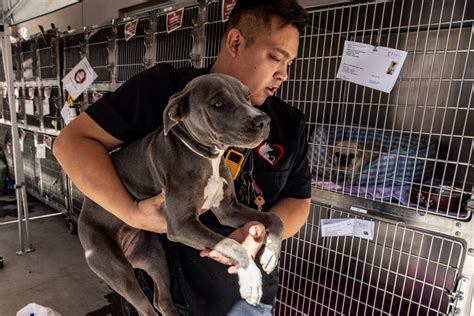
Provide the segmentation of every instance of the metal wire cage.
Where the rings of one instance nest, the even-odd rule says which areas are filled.
[[[313,175],[313,183],[316,188],[417,210],[420,213],[428,212],[452,218],[468,219],[472,210],[466,205],[471,194],[474,175],[472,149],[474,138],[474,128],[468,122],[473,120],[472,95],[472,82],[474,78],[472,63],[472,10],[468,10],[470,1],[407,1],[400,0],[357,4],[310,10],[311,24],[301,36],[299,56],[290,72],[290,79],[280,93],[281,97],[302,110],[307,115],[310,146],[309,156]],[[340,80],[336,76],[345,40],[349,40],[404,50],[409,53],[395,87],[389,94]],[[348,141],[358,146],[357,151],[368,157],[369,162],[361,167],[352,169],[339,161],[334,155],[347,149],[341,142]]]
[[[39,111],[40,109],[40,103],[39,105],[40,100],[39,91],[37,87],[29,87],[25,87],[24,93],[24,97],[23,101],[26,120],[27,127],[28,126],[40,127],[41,123],[41,119]]]
[[[156,16],[157,26],[157,30],[155,34],[156,50],[156,63],[168,63],[177,68],[191,66],[190,57],[193,42],[192,40],[193,20],[195,21],[198,17],[198,6],[192,6],[184,8],[181,28],[180,28],[169,33],[167,31],[167,13],[161,13]]]
[[[37,60],[37,50],[36,41],[33,37],[32,39],[21,41],[19,42],[18,46],[20,50],[19,54],[20,58],[21,78],[25,80],[35,80],[38,75]]]
[[[13,73],[14,77],[13,80],[18,82],[21,78],[22,71],[20,57],[20,45],[17,43],[11,45],[12,53]],[[2,64],[3,62],[3,57],[2,59]]]
[[[150,29],[151,18],[147,17],[143,17],[139,19],[136,29],[136,34],[126,42],[124,30],[126,22],[119,23],[117,27],[116,52],[117,60],[116,69],[117,75],[116,80],[118,83],[122,83],[139,73],[145,70],[144,58],[145,54],[145,31]]]
[[[97,77],[94,83],[111,83],[111,68],[109,65],[108,54],[109,56],[108,46],[112,40],[113,36],[113,25],[107,25],[92,30],[88,37],[87,44],[88,58],[91,65],[94,70],[97,74]]]
[[[85,48],[86,42],[84,30],[76,33],[70,34],[64,34],[62,37],[64,42],[63,53],[63,60],[64,65],[63,70],[63,76],[69,73],[80,61],[85,55]]]
[[[62,46],[62,41],[59,36],[58,32],[54,30],[50,30],[44,34],[38,35],[36,40],[38,49],[38,59],[39,77],[42,79],[51,79],[53,80],[58,79],[58,75],[60,75],[60,71],[61,67],[62,57],[60,54]]]
[[[35,134],[29,130],[19,129],[19,135],[21,154],[25,175],[26,185],[31,188],[31,192],[35,194],[39,194],[40,190],[39,170],[35,160],[36,149],[35,148]],[[6,154],[5,156],[7,163],[9,175],[10,177],[14,178],[12,146],[11,139],[11,133],[9,130],[5,136],[5,148]]]
[[[48,204],[53,204],[61,209],[65,210],[67,205],[66,193],[67,187],[61,166],[60,165],[52,153],[52,146],[50,146],[45,149],[45,158],[37,159],[36,160],[37,165],[38,163],[41,185],[41,195],[46,199]],[[37,134],[36,143],[45,144],[45,138],[48,138],[50,143],[54,143],[55,138],[49,135]]]
[[[41,108],[43,122],[43,126],[45,130],[52,130],[57,131],[60,126],[60,112],[62,105],[62,95],[59,86],[45,86],[41,88],[41,93],[39,97],[39,105]]]
[[[472,62],[473,13],[471,0],[418,1],[394,0],[350,3],[309,9],[311,23],[301,35],[298,55],[289,72],[289,79],[278,93],[281,98],[304,112],[306,117],[313,190],[322,203],[313,203],[308,221],[299,234],[284,243],[280,269],[281,285],[275,313],[279,315],[439,315],[452,314],[456,309],[459,282],[470,261],[466,254],[471,248],[472,238],[447,233],[426,219],[440,218],[451,226],[468,224],[473,210],[465,203],[474,181],[473,159],[474,133],[472,100],[474,76]],[[64,35],[63,74],[67,73],[86,55],[99,77],[93,83],[122,83],[147,68],[150,55],[152,64],[167,62],[178,68],[190,65],[190,53],[193,47],[192,35],[195,28],[193,20],[201,18],[199,5],[184,8],[183,27],[170,33],[166,32],[165,12],[140,17],[135,36],[126,42],[123,30],[127,21]],[[408,56],[394,89],[388,94],[343,81],[336,78],[345,39],[408,51]],[[322,218],[357,218],[375,222],[375,239],[367,240],[356,237],[320,237]],[[221,15],[221,1],[207,1],[203,64],[206,68],[216,59],[224,26]],[[359,170],[351,170],[336,163],[332,155],[343,148],[341,140],[357,143],[363,153],[371,157],[369,164]],[[40,164],[41,172],[52,176],[38,183],[45,189],[40,194],[54,195],[58,204],[66,205],[59,197],[63,189],[55,188],[62,176],[53,160]],[[81,208],[82,194],[69,182],[68,198],[71,214],[77,217]],[[390,215],[393,206],[407,211],[427,225],[406,224]],[[339,203],[343,197],[349,204],[378,209],[378,215],[357,215]],[[95,85],[78,98],[78,106],[85,107],[91,104],[93,90],[106,93],[107,85]],[[34,53],[22,44],[13,49],[18,61],[18,74],[23,68],[21,63]],[[49,100],[61,100],[61,90],[53,86]],[[29,163],[27,173],[31,175],[38,166]],[[24,90],[20,89],[19,99],[23,110]],[[442,204],[440,199],[435,202],[436,193],[447,198]],[[57,114],[62,104],[49,109]],[[49,125],[53,125],[56,117],[51,114]],[[33,174],[28,181],[35,181]],[[31,143],[31,134],[26,140]]]
[[[205,48],[204,63],[205,67],[210,66],[215,60],[219,51],[220,39],[224,32],[226,23],[222,23],[222,17],[221,13],[222,7],[222,1],[211,1],[208,3],[207,14],[208,14],[207,21],[205,24],[206,44]]]
[[[410,1],[397,0],[346,4],[310,9],[310,24],[301,35],[298,55],[289,72],[289,78],[277,95],[306,115],[309,146],[308,156],[311,166],[314,192],[319,200],[327,199],[327,205],[313,203],[309,220],[297,236],[286,241],[280,266],[281,285],[275,315],[445,315],[456,311],[455,295],[466,252],[464,241],[430,230],[425,230],[387,219],[382,213],[377,219],[367,215],[357,216],[375,222],[376,236],[373,241],[352,237],[336,237],[324,238],[320,236],[320,218],[356,217],[353,213],[329,206],[339,204],[340,196],[347,196],[346,204],[385,209],[387,205],[413,210],[413,217],[429,213],[457,219],[469,219],[471,212],[464,197],[461,203],[448,202],[445,210],[439,204],[422,204],[415,192],[417,188],[429,188],[429,195],[440,188],[447,189],[451,201],[461,193],[470,192],[473,180],[472,151],[474,132],[467,122],[472,119],[472,14],[467,1]],[[409,51],[401,74],[392,92],[387,94],[336,79],[345,39]],[[351,183],[331,181],[331,176],[343,175],[349,171],[327,162],[327,156],[333,155],[337,141],[346,139],[361,143],[364,153],[375,157],[383,155],[395,167],[390,169],[379,164],[367,169],[365,181]],[[217,56],[220,38],[225,26],[221,19],[221,2],[209,2],[206,29],[206,46],[205,65],[210,65]],[[384,144],[384,152],[374,144]],[[370,204],[358,200],[378,202]]]
[[[465,246],[462,240],[433,232],[420,230],[403,224],[350,213],[320,204],[313,204],[308,221],[296,236],[284,243],[280,269],[281,284],[275,315],[446,315],[454,311],[454,293],[458,283],[465,252]],[[324,218],[359,218],[375,222],[375,238],[371,241],[355,237],[320,237],[320,221]]]

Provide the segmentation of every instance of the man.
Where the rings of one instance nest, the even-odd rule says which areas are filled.
[[[307,219],[310,202],[310,179],[306,153],[307,147],[304,130],[304,118],[302,113],[273,96],[282,83],[288,76],[288,68],[296,57],[300,33],[309,19],[306,11],[297,4],[296,0],[241,0],[236,5],[230,17],[216,62],[210,69],[175,69],[168,65],[158,65],[132,78],[113,93],[107,94],[67,126],[56,140],[54,147],[54,153],[66,172],[83,193],[130,226],[158,233],[166,233],[166,222],[160,207],[165,198],[160,195],[141,201],[135,201],[126,190],[117,175],[108,153],[114,149],[144,136],[162,125],[162,113],[171,95],[179,91],[194,77],[211,72],[221,73],[234,76],[250,88],[252,102],[272,118],[270,136],[261,147],[251,152],[241,175],[235,185],[240,201],[254,207],[257,196],[266,200],[262,210],[272,212],[280,217],[284,224],[284,238],[289,238],[299,230]],[[227,274],[227,266],[231,263],[216,251],[208,250],[199,252],[184,245],[164,241],[172,277],[171,291],[176,305],[183,315],[271,315],[278,285],[277,271],[269,275],[263,274],[264,284],[261,304],[256,307],[249,305],[240,299],[236,276]],[[252,222],[236,230],[221,226],[211,212],[205,212],[200,219],[209,228],[238,240],[256,257],[264,241],[265,230],[260,223]],[[235,267],[229,267],[228,273],[236,273]]]

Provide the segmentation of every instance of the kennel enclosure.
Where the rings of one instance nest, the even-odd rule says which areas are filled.
[[[474,228],[472,219],[474,170],[474,113],[473,106],[474,80],[473,51],[474,17],[472,0],[385,0],[381,1],[299,1],[309,10],[310,22],[301,35],[298,56],[289,70],[289,79],[280,89],[278,96],[305,114],[312,181],[312,204],[308,221],[298,234],[284,243],[280,266],[281,285],[275,313],[280,315],[469,315],[473,312]],[[64,173],[47,147],[44,159],[36,156],[37,146],[52,143],[64,125],[60,112],[68,96],[60,80],[85,56],[99,77],[73,104],[78,114],[108,91],[113,91],[134,75],[163,61],[177,67],[211,65],[216,57],[225,24],[222,20],[222,1],[179,1],[136,13],[132,12],[112,21],[71,31],[53,29],[12,45],[15,74],[15,99],[23,149],[22,154],[28,192],[65,213],[73,230],[82,202],[82,195]],[[407,57],[393,90],[385,93],[336,78],[345,40],[407,51]],[[374,223],[374,237],[370,240],[351,236],[321,237],[321,219],[359,219]],[[358,169],[350,169],[337,163],[333,153],[344,150],[343,141],[353,142],[370,161]],[[167,14],[183,8],[182,27],[174,31],[167,32]],[[137,23],[136,34],[128,41],[125,37],[125,26],[135,19]],[[1,124],[8,126],[11,114],[5,105],[8,101],[3,96]]]

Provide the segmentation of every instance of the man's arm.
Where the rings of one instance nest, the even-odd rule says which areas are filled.
[[[310,198],[303,199],[289,198],[282,198],[269,210],[278,216],[282,221],[284,226],[283,237],[285,239],[289,238],[296,234],[306,222],[309,213],[311,200]],[[250,222],[245,225],[233,231],[228,237],[234,239],[240,243],[255,257],[265,241],[265,237],[266,233],[265,228],[260,222]],[[203,257],[209,257],[223,264],[232,265],[232,262],[218,251],[210,249],[205,249],[199,254]],[[233,274],[237,273],[237,269],[235,266],[231,266],[228,270],[229,273]]]
[[[106,132],[84,112],[63,129],[54,143],[53,153],[67,174],[78,188],[82,192],[92,200],[131,226],[160,233],[166,232],[166,221],[161,211],[162,195],[138,202],[132,198],[120,179],[109,155],[109,151],[121,146],[123,142]]]
[[[269,211],[275,214],[282,220],[284,227],[283,236],[283,240],[291,237],[297,233],[305,223],[308,217],[310,208],[311,199],[309,198],[304,199],[288,198],[283,198],[277,202]]]

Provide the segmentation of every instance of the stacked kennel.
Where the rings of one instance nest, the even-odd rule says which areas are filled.
[[[280,268],[281,284],[275,315],[467,315],[472,295],[474,262],[474,228],[472,222],[474,166],[473,92],[473,0],[392,0],[336,3],[322,7],[309,7],[319,1],[303,1],[309,10],[311,21],[301,36],[298,57],[291,67],[288,80],[278,93],[281,98],[305,113],[312,180],[312,204],[308,222],[295,237],[284,242]],[[16,83],[20,125],[25,134],[24,146],[34,148],[44,134],[55,137],[63,124],[58,114],[68,96],[47,61],[54,60],[62,77],[67,74],[83,57],[87,57],[99,78],[73,103],[78,114],[103,94],[116,89],[129,78],[157,63],[166,62],[178,67],[195,66],[207,67],[215,60],[224,28],[221,1],[191,2],[183,6],[163,6],[155,10],[74,31],[58,34],[58,41],[45,41],[40,34],[34,36],[35,79],[27,81],[19,71]],[[336,78],[345,40],[395,48],[409,53],[392,93],[383,93]],[[374,222],[374,238],[370,240],[356,237],[321,237],[321,219],[355,218]],[[359,144],[364,154],[371,157],[370,162],[351,172],[337,163],[333,153],[342,149],[341,140]],[[80,211],[82,195],[69,180],[57,176],[47,180],[64,192],[62,203],[73,223]],[[24,161],[29,187],[40,196],[45,196],[45,162],[54,158],[35,159],[32,152]],[[24,114],[25,97],[45,99],[45,87],[51,87],[49,101],[51,107],[47,115],[38,110],[39,117]],[[183,25],[177,30],[167,33],[166,14],[183,7]],[[14,60],[20,65],[31,52],[20,42],[14,45]],[[138,18],[136,34],[130,40],[125,40],[124,25]],[[49,55],[44,51],[55,42],[59,53]],[[8,124],[8,108],[3,107],[3,123]],[[31,95],[26,88],[38,88]],[[60,172],[53,163],[50,168]]]
[[[474,179],[473,159],[474,139],[472,98],[474,77],[472,59],[473,18],[471,1],[409,1],[397,0],[329,6],[322,8],[309,8],[311,23],[301,35],[298,57],[291,67],[288,82],[283,85],[279,93],[281,98],[304,112],[306,116],[313,190],[313,201],[308,222],[296,236],[285,243],[280,268],[281,286],[277,303],[276,315],[428,315],[467,314],[472,296],[473,258],[474,253],[471,215],[474,204],[472,186]],[[336,79],[345,40],[405,50],[409,54],[393,92],[388,94]],[[366,154],[377,158],[361,168],[350,183],[333,180],[350,171],[335,164],[332,157],[338,142],[347,140],[361,144]],[[356,218],[374,222],[374,238],[370,240],[353,237],[321,237],[321,219]],[[211,64],[215,58],[222,29],[220,2],[211,2],[207,8],[205,65]]]
[[[471,304],[474,261],[472,210],[474,206],[472,186],[474,181],[473,156],[474,145],[473,108],[473,1],[413,1],[393,0],[310,9],[311,25],[301,37],[298,58],[291,68],[290,79],[280,91],[280,96],[306,114],[313,189],[313,203],[309,221],[296,237],[286,242],[281,266],[282,286],[277,314],[284,315],[424,315],[469,314],[467,307]],[[336,79],[345,40],[408,51],[408,55],[394,89],[388,94]],[[353,237],[321,237],[321,218],[357,218],[375,222],[374,238],[370,240]],[[345,149],[342,140],[356,143],[372,159],[356,171],[338,164],[334,153]]]
[[[59,131],[61,124],[60,111],[62,103],[60,84],[62,61],[59,54],[62,50],[62,42],[60,35],[56,29],[52,29],[44,33],[38,33],[25,40],[21,40],[12,45],[12,55],[14,71],[14,100],[19,129],[20,147],[24,167],[27,192],[63,213],[67,214],[67,182],[65,174],[52,154],[51,147]],[[3,83],[2,104],[2,123],[10,128],[10,114],[6,93],[6,87]],[[7,132],[5,138],[5,154],[9,168],[9,174],[13,177],[13,162],[10,132]]]

